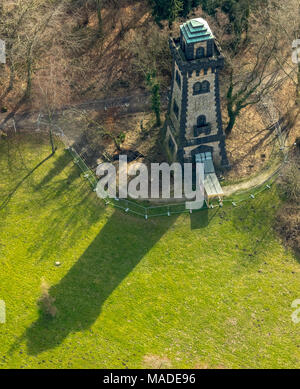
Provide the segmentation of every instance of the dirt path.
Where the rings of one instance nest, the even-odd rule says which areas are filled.
[[[65,111],[72,109],[83,110],[96,110],[100,112],[105,111],[111,108],[118,108],[120,114],[143,112],[144,111],[150,111],[151,109],[150,92],[146,92],[142,94],[134,94],[129,96],[117,98],[112,98],[91,100],[83,103],[77,103],[62,107],[56,110],[52,119]],[[3,128],[13,119],[17,127],[27,128],[33,125],[35,125],[40,111],[24,111],[22,112],[0,113],[0,129]],[[161,102],[163,107],[166,107],[168,102],[168,91],[161,93]]]
[[[63,107],[57,110],[54,116],[73,108],[80,110],[90,110],[105,111],[111,108],[119,108],[120,114],[135,113],[150,110],[150,93],[146,93],[140,94],[136,94],[129,96],[117,98],[99,99],[71,105]],[[254,188],[261,185],[269,180],[277,172],[281,165],[278,164],[273,166],[266,171],[262,172],[249,180],[223,187],[225,197],[233,196],[231,195]],[[40,113],[37,111],[24,111],[26,112],[4,114],[0,114],[0,129],[4,128],[13,118],[16,128],[31,129],[37,126],[37,119]],[[168,100],[168,92],[162,92],[161,97],[162,105],[166,107]],[[68,132],[67,137],[68,143],[73,142],[72,133]]]
[[[230,185],[222,187],[224,194],[225,198],[231,196],[236,193],[256,188],[258,186],[262,185],[272,178],[278,171],[281,165],[277,164],[277,165],[273,166],[269,169],[246,181],[244,181],[240,183]]]

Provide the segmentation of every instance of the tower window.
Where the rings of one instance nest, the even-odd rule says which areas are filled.
[[[205,51],[203,47],[200,47],[196,49],[196,59],[199,59],[204,57],[205,55]]]
[[[197,124],[198,125],[194,126],[194,136],[197,137],[201,135],[202,134],[209,135],[211,132],[211,125],[207,123],[205,115],[199,115],[197,119]]]
[[[202,84],[202,93],[206,93],[210,92],[210,83],[207,81],[203,81]]]
[[[200,127],[205,126],[206,124],[206,116],[204,115],[200,115],[197,119],[197,126]]]
[[[210,92],[210,83],[207,81],[203,81],[202,83],[200,82],[196,82],[193,86],[193,95],[196,95]]]
[[[181,78],[178,71],[176,69],[176,81],[178,85],[178,86],[181,90]]]
[[[175,100],[174,101],[173,106],[173,110],[178,120],[179,112],[179,108]]]
[[[213,40],[208,40],[207,43],[207,55],[208,57],[212,57],[213,56],[214,46]]]
[[[202,86],[200,82],[196,82],[193,86],[193,94],[196,95],[201,93]]]

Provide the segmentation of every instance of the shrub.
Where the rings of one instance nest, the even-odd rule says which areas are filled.
[[[56,299],[52,297],[49,292],[50,287],[45,280],[42,280],[41,287],[41,296],[39,300],[39,306],[42,311],[43,312],[48,316],[55,317],[57,313],[57,308],[53,305]]]
[[[167,87],[170,85],[171,78],[172,60],[168,42],[168,35],[167,31],[162,32],[158,27],[152,29],[150,37],[139,31],[132,40],[123,42],[122,47],[123,49],[131,54],[132,58],[132,68],[135,81],[137,76],[139,76],[141,82],[145,81],[145,77],[149,71],[156,69],[157,77],[162,86]]]
[[[161,20],[169,20],[171,16],[172,10],[172,4],[171,0],[150,0],[150,4],[152,5],[153,13],[154,16],[156,21],[158,22]],[[180,13],[180,16],[186,17],[192,9],[198,6],[201,2],[201,0],[182,0],[182,9]]]

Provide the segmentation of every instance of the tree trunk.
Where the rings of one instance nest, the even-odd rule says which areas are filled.
[[[227,136],[230,135],[235,124],[236,119],[238,115],[236,112],[231,111],[231,113],[228,112],[229,117],[229,121],[225,130],[225,133]]]
[[[161,124],[160,111],[158,110],[155,111],[156,117],[156,124],[158,128]]]
[[[54,142],[53,135],[51,127],[49,129],[49,134],[51,147],[52,151],[52,155],[54,155],[56,151],[56,148]]]
[[[225,130],[225,134],[228,135],[230,134],[233,128],[235,123],[236,117],[233,107],[233,73],[231,70],[230,79],[230,83],[227,94],[227,111],[229,119],[229,121]]]
[[[161,125],[160,110],[160,95],[159,90],[160,92],[160,87],[158,83],[157,83],[153,85],[152,90],[152,108],[156,116],[156,126],[160,126]]]
[[[32,79],[32,66],[31,59],[28,60],[27,69],[27,82],[25,94],[25,98],[29,98],[31,93]]]
[[[300,63],[298,63],[298,69],[297,78],[296,95],[296,104],[299,105],[300,105]]]
[[[9,85],[7,89],[7,92],[9,92],[13,90],[15,78],[15,71],[13,63],[10,67],[10,74]]]
[[[103,32],[102,19],[102,13],[101,15],[102,7],[102,0],[96,0],[97,8],[98,25],[98,32],[99,36],[101,36]]]

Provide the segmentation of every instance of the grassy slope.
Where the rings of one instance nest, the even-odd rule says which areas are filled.
[[[11,368],[132,368],[145,366],[145,356],[154,355],[169,360],[172,367],[206,367],[261,368],[300,367],[299,342],[299,327],[291,321],[291,302],[299,297],[300,266],[293,254],[284,250],[272,231],[272,218],[280,204],[274,189],[234,209],[230,207],[193,215],[192,219],[187,215],[145,221],[102,206],[88,186],[79,176],[69,157],[63,150],[59,150],[56,156],[48,161],[25,182],[0,214],[0,299],[5,299],[7,306],[7,324],[0,324],[0,368]],[[0,141],[0,201],[24,175],[50,151],[48,144],[26,136],[22,138]],[[51,320],[40,315],[36,304],[40,294],[40,284],[43,277],[51,284],[51,294],[55,297],[59,315]],[[56,260],[63,262],[60,267],[53,266]]]

